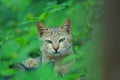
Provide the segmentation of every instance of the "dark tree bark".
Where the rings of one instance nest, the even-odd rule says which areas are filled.
[[[102,33],[103,39],[103,47],[101,48],[105,49],[103,51],[104,64],[103,69],[103,80],[120,80],[120,0],[105,0],[104,10],[103,25],[104,25],[102,29],[103,29],[103,35]]]

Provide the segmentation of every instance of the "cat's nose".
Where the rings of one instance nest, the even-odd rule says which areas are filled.
[[[57,52],[58,54],[58,48],[54,48],[56,54]]]
[[[55,50],[55,53],[58,53],[59,45],[57,44],[55,45],[53,45],[53,49]]]
[[[58,49],[58,47],[54,48],[53,46],[53,48],[56,52]]]
[[[58,52],[58,48],[60,47],[54,47],[53,48],[55,51],[56,54]]]

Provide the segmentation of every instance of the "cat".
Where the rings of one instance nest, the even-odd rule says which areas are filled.
[[[55,27],[51,28],[46,27],[43,23],[39,22],[37,23],[37,27],[39,38],[39,39],[43,41],[43,43],[40,47],[40,49],[42,53],[42,59],[41,59],[42,61],[40,62],[44,63],[48,63],[48,62],[53,60],[55,62],[54,67],[54,72],[56,73],[60,73],[64,74],[69,72],[70,67],[75,61],[73,58],[72,60],[65,62],[67,63],[62,64],[63,59],[69,56],[69,55],[73,55],[74,53],[72,47],[72,41],[71,28],[70,23],[71,25],[70,19],[66,19],[63,24],[59,27]],[[29,58],[25,63],[24,61],[24,65],[27,67],[35,67],[39,64],[38,60],[31,58]]]

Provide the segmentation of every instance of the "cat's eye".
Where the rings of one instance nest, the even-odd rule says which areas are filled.
[[[46,42],[52,44],[52,41],[50,40],[45,40]]]
[[[59,40],[59,43],[64,41],[66,39],[64,38],[63,38]]]

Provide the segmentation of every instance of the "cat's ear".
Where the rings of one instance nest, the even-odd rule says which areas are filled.
[[[70,33],[70,23],[71,25],[70,19],[66,19],[60,27],[60,29],[62,29],[66,30],[69,35]]]
[[[37,22],[37,27],[39,36],[41,37],[43,35],[44,31],[48,30],[48,29],[43,23],[39,22]]]

